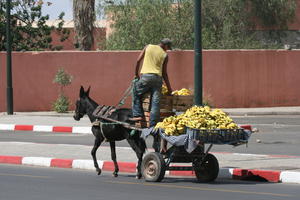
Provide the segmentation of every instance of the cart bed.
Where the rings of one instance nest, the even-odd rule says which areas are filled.
[[[221,144],[238,145],[247,143],[250,137],[252,132],[250,130],[242,129],[230,129],[202,130],[187,128],[186,129],[184,134],[177,136],[169,136],[165,134],[163,129],[148,128],[150,129],[143,129],[142,135],[145,139],[149,134],[154,135],[158,134],[170,144],[176,146],[184,146],[187,152],[190,153],[196,148],[199,143],[206,144]]]

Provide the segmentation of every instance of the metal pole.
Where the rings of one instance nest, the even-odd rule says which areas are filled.
[[[194,0],[194,9],[195,7],[194,14],[195,23],[194,28],[195,35],[194,58],[194,104],[199,106],[203,104],[202,102],[203,96],[202,98],[203,91],[202,86],[203,88],[202,77],[202,38],[201,34],[202,30],[201,21],[201,0]]]
[[[11,14],[10,12],[11,8],[11,0],[6,0],[6,40],[7,58],[7,114],[12,115],[13,113],[13,96],[12,77],[12,67],[11,48],[11,32],[10,28],[11,24],[10,22]]]

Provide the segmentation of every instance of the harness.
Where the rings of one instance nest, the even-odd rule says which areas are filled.
[[[104,133],[103,129],[106,129],[113,128],[117,125],[121,125],[126,128],[132,129],[131,133],[130,134],[131,136],[135,134],[136,130],[141,130],[137,128],[128,123],[115,120],[111,118],[116,110],[125,104],[125,101],[132,91],[133,93],[134,91],[134,86],[138,79],[134,79],[131,83],[129,87],[127,88],[118,104],[115,106],[110,106],[100,105],[93,111],[93,115],[97,118],[92,124],[92,126],[96,126],[100,127],[103,136],[107,141],[107,138]],[[110,122],[104,122],[99,119],[102,119]]]

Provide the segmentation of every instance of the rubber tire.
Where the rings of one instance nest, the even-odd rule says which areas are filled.
[[[200,167],[197,167],[193,170],[195,170],[195,172],[198,182],[205,183],[213,181],[218,177],[219,169],[219,164],[217,159],[214,155],[210,154],[207,154],[207,155],[202,163]],[[197,166],[197,162],[196,165]]]
[[[165,162],[161,154],[157,152],[153,152],[146,154],[147,155],[143,158],[142,165],[142,172],[143,176],[147,182],[159,182],[164,178],[166,169]]]

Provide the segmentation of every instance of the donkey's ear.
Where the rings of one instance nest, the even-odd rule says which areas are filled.
[[[83,86],[80,87],[80,92],[79,97],[84,97],[84,93],[85,94]]]
[[[86,92],[86,96],[89,96],[89,94],[91,86],[89,86],[88,90]]]

